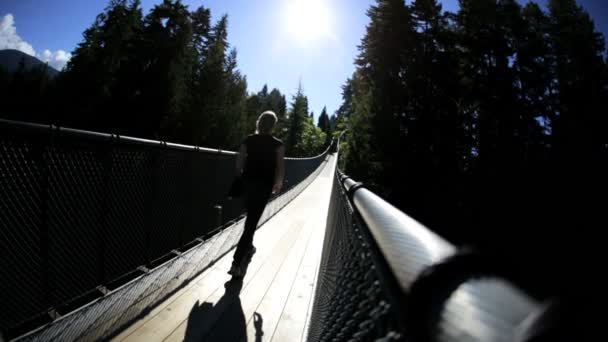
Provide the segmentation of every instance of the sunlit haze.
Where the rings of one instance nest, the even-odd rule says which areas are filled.
[[[284,6],[284,26],[288,35],[293,39],[296,44],[304,46],[312,44],[321,39],[336,38],[332,32],[332,23],[335,19],[329,5],[328,0],[288,0]]]

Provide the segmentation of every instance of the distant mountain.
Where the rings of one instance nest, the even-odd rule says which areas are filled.
[[[40,66],[46,66],[48,73],[50,77],[56,77],[59,73],[59,71],[47,65],[43,62],[37,58],[29,55],[20,51],[11,49],[4,50],[0,50],[0,66],[6,68],[9,72],[13,72],[17,70],[20,62],[23,58],[25,67],[28,70]]]

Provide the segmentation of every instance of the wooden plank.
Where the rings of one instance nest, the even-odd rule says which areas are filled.
[[[141,320],[135,328],[118,336],[115,340],[132,341],[162,341],[175,327],[171,322],[179,317],[188,317],[192,304],[199,301],[203,301],[217,288],[223,286],[224,270],[228,263],[222,260],[205,272],[205,282],[202,283],[192,282],[193,286],[190,286],[182,292],[173,296],[163,304],[161,308],[156,308],[151,316]]]
[[[185,286],[164,301],[160,303],[148,313],[112,339],[112,341],[121,341],[127,338],[133,334],[145,324],[161,313],[170,305],[181,297],[195,290],[197,281],[201,281],[207,277],[212,273],[214,268],[221,267],[219,259],[217,262],[208,269],[203,272]],[[221,244],[225,240],[225,236],[218,240]],[[213,248],[213,246],[209,246],[212,248],[207,250],[208,254]]]
[[[313,287],[316,280],[316,272],[320,259],[324,229],[324,225],[317,225],[312,234],[301,264],[299,268],[290,293],[275,330],[271,337],[270,341],[301,341],[305,333],[305,329],[309,306],[312,301],[313,291]]]
[[[192,292],[197,285],[197,281],[201,281],[208,277],[213,275],[217,270],[218,267],[221,267],[221,262],[217,262],[217,263],[197,277],[196,280],[191,281],[189,284],[172,296],[158,305],[147,314],[112,339],[112,341],[122,341],[129,338],[133,334],[145,324],[159,314],[179,298]]]
[[[298,242],[306,238],[306,233],[302,219],[298,218],[294,225],[291,236],[292,238],[281,250],[276,252],[272,257],[258,272],[253,278],[250,284],[244,289],[239,297],[237,297],[231,310],[226,310],[218,322],[222,324],[215,324],[208,335],[205,336],[205,340],[213,341],[236,340],[241,340],[246,338],[246,325],[253,318],[256,311],[264,297],[269,293],[271,286],[284,269],[284,266],[293,259],[292,255],[297,254],[298,247]],[[267,322],[266,313],[262,313],[259,317],[263,323],[261,328],[266,330]],[[276,298],[275,303],[282,305],[280,298]],[[252,326],[252,338],[257,334]],[[233,314],[237,311],[240,315]]]
[[[288,249],[291,247],[295,239],[294,229],[286,229],[284,235],[280,241],[274,248],[261,248],[273,253],[268,258],[258,257],[257,252],[254,258],[243,281],[243,290],[240,297],[246,298],[252,290],[249,283],[257,277],[268,277],[268,271],[261,272],[262,269],[272,269],[274,264],[281,262]],[[194,322],[190,322],[186,319],[164,340],[169,341],[182,341],[188,333],[188,324],[197,324]],[[225,289],[218,288],[212,295],[207,298],[206,302],[213,305],[208,309],[213,309],[222,299],[226,293]],[[223,313],[222,311],[230,307],[223,302],[221,306],[214,310],[213,314],[198,315],[208,317],[217,321]],[[209,331],[200,331],[204,329],[200,329],[195,334],[204,335]],[[295,223],[291,228],[298,228]],[[261,245],[257,241],[256,246]],[[205,329],[213,328],[210,326]],[[271,264],[270,268],[267,264]]]
[[[318,216],[315,217],[315,229],[313,233],[291,292],[282,313],[277,326],[271,338],[272,341],[303,341],[306,337],[308,327],[313,303],[318,270],[322,253],[329,206],[330,196],[328,194],[319,200]],[[314,185],[322,189],[331,189],[333,184],[333,177],[326,175],[324,170],[322,174]],[[332,170],[332,176],[335,165],[335,157],[327,168]]]
[[[253,341],[258,334],[258,328],[254,319],[254,312],[257,312],[263,318],[263,329],[269,337],[272,336],[280,317],[292,287],[300,266],[314,226],[310,219],[304,226],[303,230],[295,244],[290,251],[268,288],[261,301],[255,309],[251,308],[243,307],[245,316],[248,317],[247,334],[248,340]]]
[[[162,340],[172,333],[174,329],[187,320],[192,307],[197,301],[204,302],[217,291],[223,291],[223,285],[231,278],[227,273],[231,263],[234,251],[231,251],[214,265],[211,269],[206,271],[194,280],[185,288],[164,302],[124,332],[117,336],[114,340],[119,341],[125,340],[130,341]],[[272,250],[274,245],[278,243],[283,234],[287,231],[280,231],[277,227],[267,226],[271,229],[259,229],[256,233],[256,237],[270,246],[266,248],[260,248],[258,263],[262,262]],[[255,265],[250,265],[250,269],[255,268]]]
[[[326,225],[327,215],[329,211],[329,206],[331,199],[331,190],[330,190],[328,195],[325,199],[327,204],[324,208],[325,213],[325,221],[322,225],[323,229],[317,232],[318,236],[317,240],[315,240],[316,244],[314,245],[315,249],[313,253],[316,255],[316,261],[314,265],[314,275],[311,280],[312,284],[312,289],[310,296],[301,342],[306,341],[315,298],[317,287],[317,281],[320,265],[320,261],[322,254],[325,234],[327,229]],[[335,180],[334,174],[337,163],[337,159],[334,155],[328,163],[331,172],[326,175],[328,177],[319,178],[319,183],[322,183],[325,188],[326,189],[333,189],[333,184]]]

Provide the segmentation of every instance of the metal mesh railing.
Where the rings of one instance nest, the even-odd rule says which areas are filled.
[[[530,326],[529,321],[542,309],[537,301],[505,279],[506,272],[499,265],[476,253],[459,250],[364,187],[337,171],[333,186],[326,231],[308,333],[308,341],[458,341],[500,342],[532,341],[530,333],[540,326]],[[540,327],[545,327],[541,320]]]
[[[13,338],[38,328],[23,339],[96,339],[106,337],[199,273],[233,247],[242,229],[243,208],[240,200],[227,200],[226,195],[233,176],[235,153],[48,126],[0,120],[0,233],[2,256],[0,329],[5,338]],[[304,159],[287,159],[284,191],[271,200],[261,220],[265,221],[284,206],[309,184],[323,166],[328,151],[316,157]]]
[[[372,341],[379,338],[395,336],[399,335],[399,317],[391,306],[390,296],[382,287],[381,279],[382,275],[375,258],[372,242],[362,223],[349,202],[339,178],[334,180],[328,216],[320,269],[318,274],[312,315],[308,335],[308,341]]]

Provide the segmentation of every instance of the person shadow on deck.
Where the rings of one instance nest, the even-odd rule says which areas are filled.
[[[225,292],[221,299],[214,305],[211,303],[205,302],[201,304],[197,301],[192,308],[188,319],[187,326],[184,338],[185,342],[216,341],[247,341],[247,321],[244,315],[239,295],[243,285],[243,279],[239,277],[234,277],[225,284]],[[262,317],[259,313],[255,312],[253,317],[255,330],[255,342],[262,341],[263,332],[262,327],[263,321]]]

